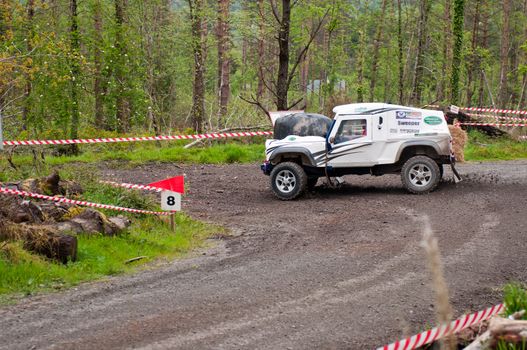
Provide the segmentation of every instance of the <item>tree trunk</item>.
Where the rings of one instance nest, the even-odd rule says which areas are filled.
[[[29,98],[31,94],[32,88],[32,83],[30,73],[25,73],[24,102],[22,112],[22,129],[27,130],[28,126],[28,122],[30,111],[30,103]],[[30,54],[33,49],[32,43],[33,41],[33,29],[34,7],[34,0],[28,0],[26,5],[27,19],[27,24],[26,45],[27,53]],[[30,62],[25,68],[30,71],[31,67]]]
[[[489,7],[488,3],[484,2],[481,9],[482,27],[482,31],[480,47],[486,49],[488,48],[489,28]],[[479,73],[480,77],[478,85],[478,106],[482,107],[485,106],[485,92],[486,78],[485,73],[481,67]]]
[[[276,105],[278,110],[288,110],[288,88],[289,66],[289,56],[290,42],[289,38],[290,34],[291,0],[282,0],[282,14],[278,36],[279,50],[279,64],[277,80],[277,92],[276,90],[277,98]]]
[[[464,10],[465,0],[454,0],[454,13],[453,34],[455,39],[454,43],[452,65],[451,88],[451,100],[454,105],[458,104],[460,100],[459,91],[460,70],[462,49],[463,45],[464,23]]]
[[[375,94],[374,94],[376,82],[377,73],[379,57],[379,51],[381,44],[383,34],[384,24],[384,19],[386,10],[387,0],[382,0],[381,11],[381,15],[378,21],[378,25],[376,34],[374,42],[371,73],[370,88],[370,102],[373,102]]]
[[[361,103],[364,102],[364,89],[363,85],[364,71],[364,50],[365,42],[364,37],[365,35],[363,30],[359,30],[359,45],[357,59],[358,60],[357,65],[358,65],[357,70],[357,102]]]
[[[205,46],[204,15],[204,4],[203,0],[188,0],[190,12],[190,16],[192,32],[192,46],[194,58],[194,69],[193,92],[193,104],[191,114],[193,128],[199,133],[203,132],[203,123],[205,116],[205,87],[204,83],[205,61]]]
[[[431,0],[421,0],[419,3],[419,13],[420,11],[418,27],[418,41],[412,86],[412,92],[410,100],[410,103],[415,106],[419,105],[421,102],[422,86],[423,88],[422,82],[424,70],[424,56],[427,39],[427,25],[431,4]]]
[[[227,109],[230,96],[230,45],[229,22],[229,8],[230,0],[218,0],[218,15],[217,30],[218,52],[218,75],[219,121],[227,114]]]
[[[120,132],[128,132],[130,125],[130,106],[127,94],[127,87],[126,83],[127,79],[125,70],[127,53],[124,41],[124,29],[126,5],[126,0],[115,0],[115,15],[116,23],[115,46],[118,56],[117,61],[115,64],[115,76],[117,83],[116,112],[116,117],[118,125],[116,129]]]
[[[466,106],[472,106],[472,100],[475,90],[474,78],[476,74],[480,69],[480,63],[479,65],[480,58],[477,52],[478,44],[479,31],[480,15],[480,1],[477,1],[473,20],[472,30],[471,55],[467,59],[467,67]]]
[[[263,15],[264,13],[264,0],[258,0],[258,10],[260,14],[258,24],[258,34],[257,51],[258,73],[257,98],[259,101],[262,96],[264,91],[264,81],[265,77],[264,72],[265,56],[265,19]]]
[[[443,58],[441,72],[437,87],[436,94],[436,98],[438,101],[442,101],[445,99],[447,87],[446,84],[448,75],[448,69],[451,58],[452,52],[452,35],[451,30],[452,26],[451,11],[451,0],[445,0],[445,5],[443,17],[443,21],[445,25],[445,31],[443,39],[443,45],[442,50]]]
[[[510,25],[511,5],[510,0],[502,0],[503,12],[503,25],[501,41],[500,52],[500,72],[499,95],[499,104],[500,108],[507,108],[508,102],[508,83],[507,79],[508,69],[508,55],[510,42],[509,38],[510,32]]]
[[[397,30],[398,52],[398,93],[398,100],[401,105],[405,102],[403,100],[404,96],[404,68],[403,51],[402,28],[402,11],[401,0],[397,0],[397,13],[398,19]]]
[[[78,89],[80,78],[80,64],[79,60],[80,50],[80,42],[78,24],[77,0],[70,0],[70,49],[73,59],[70,59],[70,68],[71,72],[70,89],[71,117],[71,121],[70,138],[77,139],[80,119]],[[77,145],[72,145],[73,154],[77,152]]]
[[[527,73],[526,71],[523,75],[520,95],[518,101],[517,109],[523,109],[525,106],[525,99],[527,84]],[[526,16],[527,18],[527,0],[525,0],[523,6],[523,10],[524,16]],[[526,61],[527,55],[525,51],[524,51],[522,56],[524,60],[523,64],[527,64],[527,59]],[[524,30],[524,38],[526,38],[527,36],[527,26]]]
[[[93,54],[95,72],[94,75],[94,86],[93,86],[95,98],[95,116],[94,121],[96,128],[105,125],[103,99],[103,90],[102,71],[103,67],[102,56],[102,52],[100,46],[103,42],[102,19],[102,7],[101,0],[95,0],[93,7],[94,29],[94,36],[95,42]]]

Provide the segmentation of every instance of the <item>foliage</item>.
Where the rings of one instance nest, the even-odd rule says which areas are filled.
[[[523,310],[527,311],[527,290],[523,284],[517,283],[511,283],[504,286],[504,296],[503,301],[505,305],[505,315],[509,316],[515,313]],[[527,320],[527,312],[521,319]]]
[[[45,134],[65,137],[75,133],[77,109],[80,135],[87,128],[95,129],[97,137],[104,130],[162,134],[191,126],[190,114],[193,97],[193,44],[188,1],[90,0],[78,1],[77,31],[73,30],[69,1],[25,1],[5,0],[0,3],[0,112],[4,117],[5,139],[42,138]],[[504,34],[511,38],[509,51],[508,86],[500,86],[500,35],[503,22],[503,9],[498,0],[452,0],[454,16],[445,11],[447,0],[431,1],[422,50],[418,50],[419,1],[403,1],[401,9],[401,41],[404,51],[399,55],[397,4],[389,0],[381,22],[383,1],[339,0],[302,0],[293,10],[291,17],[290,68],[309,39],[317,20],[327,12],[323,25],[292,78],[288,97],[291,102],[303,97],[307,111],[322,112],[335,95],[344,96],[347,103],[363,100],[394,102],[409,103],[417,68],[421,77],[418,83],[422,91],[418,104],[430,103],[438,99],[446,105],[458,100],[460,104],[489,106],[504,88],[509,102],[501,107],[524,108],[527,96],[526,11],[519,2],[512,2],[510,32]],[[248,1],[230,0],[231,97],[226,114],[218,116],[218,58],[215,31],[217,19],[217,2],[204,1],[204,39],[205,129],[212,130],[260,123],[265,116],[253,106],[241,101],[238,97],[256,94],[260,84],[258,71],[262,70],[267,82],[275,81],[278,66],[276,37],[278,25],[268,0]],[[271,110],[277,97],[265,90],[261,99],[263,106]],[[451,88],[455,90],[452,101],[445,98]],[[448,31],[445,21],[451,22],[454,33]],[[402,83],[399,87],[399,66],[402,70]],[[281,1],[275,1],[280,14]],[[258,51],[259,43],[263,44],[263,52]],[[370,84],[376,76],[376,85]]]

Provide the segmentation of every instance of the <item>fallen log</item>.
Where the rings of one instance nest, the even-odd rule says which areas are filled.
[[[490,333],[491,337],[491,341],[490,345],[494,348],[501,342],[509,343],[517,345],[520,344],[527,343],[527,321],[521,320],[513,320],[497,317],[491,321],[489,328]]]

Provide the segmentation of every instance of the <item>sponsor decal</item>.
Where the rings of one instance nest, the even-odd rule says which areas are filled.
[[[442,119],[436,116],[428,116],[424,118],[424,122],[427,124],[432,125],[438,125],[442,123]]]
[[[422,115],[422,113],[420,112],[402,111],[396,111],[396,119],[421,119]]]
[[[408,134],[412,134],[419,133],[419,129],[410,129],[403,128],[399,129],[400,134],[401,133]]]
[[[398,125],[401,126],[418,126],[420,125],[420,121],[404,121],[398,120]]]
[[[356,112],[363,112],[367,110],[367,108],[365,107],[358,107],[360,108],[356,108],[355,111]]]
[[[294,136],[290,136],[290,138],[289,136],[287,140],[290,141],[295,141],[296,139],[296,137]]]

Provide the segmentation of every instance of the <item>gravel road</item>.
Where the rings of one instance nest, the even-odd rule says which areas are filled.
[[[66,292],[26,298],[19,305],[0,308],[0,349],[112,349],[116,348],[165,349],[370,349],[414,333],[434,324],[434,298],[423,250],[420,246],[424,218],[428,217],[439,242],[451,299],[457,317],[466,311],[476,311],[500,302],[502,284],[512,280],[527,282],[525,243],[527,232],[527,161],[464,164],[457,167],[466,180],[455,185],[448,170],[439,189],[429,195],[417,196],[404,193],[398,176],[348,176],[342,189],[320,187],[300,200],[286,203],[276,200],[269,189],[268,177],[262,175],[256,165],[200,166],[150,165],[132,169],[101,169],[102,175],[110,180],[143,183],[186,172],[189,192],[182,206],[194,217],[229,227],[233,236],[212,241],[209,249],[197,252],[187,259],[171,262],[143,272],[82,285]]]

